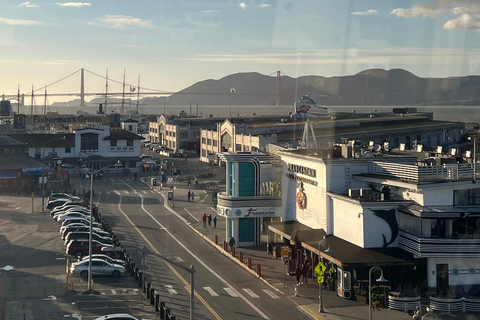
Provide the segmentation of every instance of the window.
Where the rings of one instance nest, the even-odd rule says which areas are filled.
[[[218,142],[215,138],[213,141],[213,145],[215,148],[218,144]]]
[[[71,147],[65,147],[65,153],[71,153]]]
[[[203,137],[201,138],[202,144],[206,144],[206,139],[207,138]]]
[[[188,132],[180,132],[180,138],[188,138]]]
[[[479,205],[480,203],[480,190],[478,187],[477,189],[473,189],[459,190],[454,191],[454,205],[456,206],[475,205]]]
[[[206,157],[207,155],[207,153],[205,149],[202,149],[202,157]]]
[[[110,146],[117,146],[117,140],[110,140]]]
[[[81,143],[80,150],[83,152],[94,152],[98,151],[98,134],[94,133],[84,133],[86,134],[82,134],[80,139],[81,141],[80,145]]]
[[[242,151],[242,145],[240,144],[236,144],[235,150],[238,152],[238,151]]]
[[[212,139],[207,139],[207,145],[212,145]]]
[[[127,146],[133,146],[133,139],[127,139]]]
[[[128,130],[131,131],[133,130],[133,125],[129,125],[128,129],[129,128]]]

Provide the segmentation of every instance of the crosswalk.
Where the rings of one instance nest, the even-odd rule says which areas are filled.
[[[157,195],[158,197],[158,192],[154,190],[136,190],[132,191],[126,190],[119,190],[121,191],[117,191],[122,195],[133,195],[138,194],[140,193],[145,195],[152,194]],[[103,191],[105,192],[100,191],[96,191],[96,194],[100,195],[104,194],[109,195],[117,195],[117,192],[115,191]]]

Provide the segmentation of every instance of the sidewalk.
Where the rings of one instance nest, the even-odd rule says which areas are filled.
[[[188,224],[196,233],[234,262],[240,265],[269,286],[295,303],[306,313],[314,319],[330,319],[337,320],[368,319],[368,305],[354,301],[341,298],[337,296],[335,291],[331,291],[323,288],[322,292],[324,313],[319,313],[319,287],[316,281],[308,278],[308,284],[303,284],[298,287],[299,295],[295,296],[296,277],[284,274],[284,264],[281,259],[277,259],[267,253],[266,247],[247,247],[235,248],[235,257],[231,252],[229,247],[224,251],[224,241],[226,241],[226,221],[224,217],[218,216],[216,228],[208,226],[204,229],[201,218],[204,213],[212,214],[212,219],[215,215],[215,208],[210,194],[220,190],[200,190],[187,187],[186,183],[175,183],[175,199],[173,207],[171,201],[165,201],[165,207],[171,212]],[[393,320],[412,319],[412,316],[402,312],[386,309],[373,312],[373,319],[389,319]],[[161,191],[159,186],[153,188],[159,192],[165,200],[170,189],[165,187]],[[187,202],[188,189],[195,193],[195,202]],[[257,276],[257,265],[260,265],[261,276]],[[251,269],[246,265],[249,258],[251,259]],[[243,254],[243,264],[240,260],[240,254]],[[218,244],[214,243],[217,236]]]

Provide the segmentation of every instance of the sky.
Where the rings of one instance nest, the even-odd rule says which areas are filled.
[[[422,77],[442,77],[472,75],[480,75],[480,0],[435,0],[427,1],[395,0],[195,0],[98,0],[75,2],[33,0],[29,2],[3,0],[0,4],[0,94],[16,94],[19,87],[22,93],[55,82],[83,68],[93,73],[114,79],[121,82],[124,75],[127,83],[137,85],[140,77],[140,87],[175,93],[201,80],[219,79],[233,73],[254,72],[273,76],[277,70],[290,77],[316,75],[329,77],[355,74],[369,68],[395,69],[402,68]],[[62,82],[53,91],[70,91],[79,86],[73,83]],[[100,78],[95,82],[92,77],[90,85],[101,89],[105,81]]]

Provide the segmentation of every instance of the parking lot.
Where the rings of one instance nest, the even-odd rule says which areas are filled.
[[[81,319],[94,319],[101,315],[118,312],[129,313],[141,319],[156,319],[154,309],[143,296],[143,292],[130,274],[117,278],[106,276],[93,276],[93,293],[85,293],[89,282],[77,275],[72,275],[67,279],[67,264],[78,260],[73,256],[66,255],[64,244],[59,233],[60,224],[53,220],[48,212],[35,212],[31,209],[37,207],[38,198],[33,201],[31,197],[15,195],[1,195],[0,200],[0,246],[2,253],[0,260],[0,318],[12,320],[49,319],[55,320],[67,317]]]

